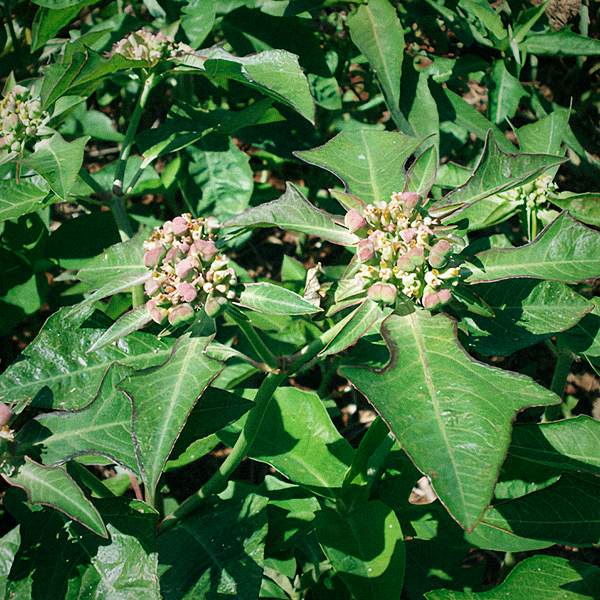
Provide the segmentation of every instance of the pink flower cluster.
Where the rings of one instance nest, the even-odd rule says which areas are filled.
[[[420,302],[425,308],[435,309],[451,300],[451,287],[458,283],[458,269],[451,261],[453,246],[443,231],[420,204],[421,198],[416,192],[393,193],[389,203],[377,202],[366,206],[363,211],[349,210],[345,217],[345,223],[350,231],[364,237],[357,245],[357,258],[360,264],[355,277],[357,284],[367,289],[368,298],[384,304],[394,304],[398,291]]]
[[[143,29],[130,34],[116,43],[109,54],[109,58],[115,54],[119,54],[130,60],[143,60],[148,62],[150,67],[154,67],[163,59],[169,59],[176,58],[185,53],[192,53],[193,49],[188,45],[181,43],[174,43],[174,39],[161,33],[155,34]]]
[[[220,253],[216,246],[217,235],[213,232],[221,226],[212,218],[192,219],[191,214],[184,214],[172,220],[168,221],[160,228],[155,228],[150,238],[144,242],[145,253],[144,264],[153,270],[151,278],[145,283],[145,292],[150,298],[145,305],[155,322],[161,323],[166,316],[173,326],[188,320],[194,311],[203,307],[209,316],[216,316],[235,295],[233,287],[238,283],[234,269],[228,266],[228,258]]]

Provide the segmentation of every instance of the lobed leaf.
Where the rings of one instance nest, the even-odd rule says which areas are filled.
[[[390,427],[397,439],[421,471],[430,476],[437,495],[455,519],[467,530],[472,530],[481,519],[491,498],[495,482],[510,441],[511,423],[516,413],[527,406],[555,404],[559,398],[526,377],[474,362],[457,343],[454,322],[443,314],[434,316],[421,310],[403,317],[392,315],[383,323],[381,331],[391,354],[391,362],[381,372],[365,368],[344,366],[340,370],[341,375],[348,378],[372,403]]]
[[[359,197],[366,205],[375,201],[388,201],[391,193],[404,191],[406,179],[402,166],[419,146],[420,141],[401,133],[363,129],[356,131],[343,131],[323,146],[311,150],[296,152],[296,156],[309,163],[331,171],[345,184],[345,191]]]

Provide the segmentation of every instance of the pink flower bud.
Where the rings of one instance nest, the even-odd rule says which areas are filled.
[[[179,249],[175,247],[171,247],[173,248],[169,249],[165,256],[166,257],[162,260],[163,264],[173,261],[179,251]]]
[[[186,302],[192,302],[196,298],[197,292],[196,288],[188,282],[183,282],[178,286],[177,291],[180,297]]]
[[[214,240],[203,240],[201,239],[194,242],[193,247],[202,260],[206,262],[211,260],[218,252]]]
[[[173,326],[180,326],[190,322],[194,315],[194,311],[192,307],[188,304],[182,304],[177,306],[170,312],[168,317],[169,323]]]
[[[15,414],[4,402],[0,402],[0,427],[6,426]]]
[[[432,268],[438,269],[444,266],[447,262],[450,254],[452,250],[452,245],[446,240],[439,240],[432,248],[429,254],[428,261]]]
[[[381,302],[385,304],[393,304],[395,301],[397,288],[391,284],[382,283],[378,282],[371,285],[367,292],[368,298],[376,302]]]
[[[155,266],[159,264],[160,260],[165,253],[162,245],[147,251],[144,255],[143,261],[145,266],[150,268]]]
[[[353,233],[363,228],[367,227],[367,222],[361,214],[357,210],[352,209],[347,212],[344,219],[345,224],[349,231]]]
[[[417,232],[417,228],[407,228],[407,229],[400,231],[400,235],[403,241],[407,244],[413,239]]]
[[[164,320],[164,318],[167,314],[167,310],[160,308],[158,308],[153,300],[149,300],[146,304],[147,309],[149,313],[153,320],[159,324]]]
[[[411,209],[417,206],[421,198],[418,193],[412,192],[404,192],[399,195],[401,201],[406,209]]]
[[[228,298],[221,296],[215,296],[211,293],[204,306],[204,310],[208,316],[213,318],[219,315],[225,308],[228,302]]]
[[[180,261],[176,266],[176,274],[180,279],[184,279],[188,273],[192,270],[193,267],[191,259],[189,257]]]
[[[451,290],[444,288],[440,289],[436,292],[428,294],[423,297],[423,305],[425,309],[432,310],[437,309],[451,300]]]
[[[375,249],[374,245],[372,241],[368,239],[364,239],[359,242],[357,250],[357,254],[359,259],[361,263],[365,263],[372,259],[375,255]]]
[[[172,222],[172,230],[175,235],[179,235],[183,233],[188,230],[188,222],[183,217],[179,216],[174,218]]]
[[[398,258],[397,263],[398,268],[406,272],[413,272],[418,267],[424,264],[425,261],[423,248],[415,246],[406,253]]]
[[[144,287],[146,295],[151,296],[158,292],[160,288],[159,282],[153,277],[145,282]]]

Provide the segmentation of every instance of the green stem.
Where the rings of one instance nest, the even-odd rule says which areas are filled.
[[[559,352],[553,377],[550,388],[554,392],[562,399],[567,380],[574,357],[573,353],[566,349]],[[546,407],[542,421],[547,422],[557,420],[562,416],[562,405],[554,405]]]
[[[580,27],[580,35],[583,37],[588,37],[589,33],[589,0],[583,0],[581,3],[579,29]],[[578,56],[577,59],[578,66],[581,70],[585,58],[584,56]]]
[[[145,80],[136,106],[125,135],[125,138],[122,144],[121,151],[113,185],[113,195],[118,196],[123,196],[123,180],[125,173],[127,160],[130,154],[133,141],[139,125],[140,120],[151,90],[154,84],[154,74],[151,72]]]
[[[111,194],[107,191],[88,173],[86,169],[82,167],[79,172],[79,176],[93,191],[104,203],[109,202],[111,198]]]
[[[125,196],[114,196],[110,201],[110,207],[117,224],[122,242],[132,238],[134,233],[125,208]]]
[[[275,371],[278,370],[279,366],[276,358],[267,347],[245,315],[235,307],[229,306],[227,309],[227,315],[239,326],[258,355],[265,364]]]
[[[18,61],[21,68],[25,68],[25,66],[21,56],[21,48],[18,43],[18,41],[14,27],[11,14],[11,4],[10,0],[4,0],[2,7],[2,11],[7,22],[8,27],[10,36],[14,51]]]
[[[163,533],[171,529],[180,521],[198,508],[206,498],[225,489],[228,479],[249,451],[259,431],[274,393],[287,376],[284,372],[277,374],[268,374],[261,384],[255,399],[255,405],[250,412],[242,432],[227,458],[219,469],[203,487],[195,494],[182,503],[172,514],[168,516],[159,524],[158,533]]]

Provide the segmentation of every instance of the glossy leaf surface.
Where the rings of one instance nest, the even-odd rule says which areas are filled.
[[[526,377],[488,367],[469,358],[457,342],[452,321],[444,315],[435,316],[419,311],[405,317],[391,316],[384,323],[381,330],[392,357],[390,363],[380,372],[364,368],[343,366],[339,372],[351,381],[375,406],[419,469],[431,477],[434,490],[456,520],[467,530],[474,528],[482,516],[490,500],[497,475],[510,441],[511,422],[517,412],[530,405],[557,403],[557,397]]]
[[[313,314],[321,311],[321,309],[307,301],[297,294],[285,288],[266,282],[250,284],[245,285],[238,302],[242,306],[264,313],[278,315],[294,315]]]

